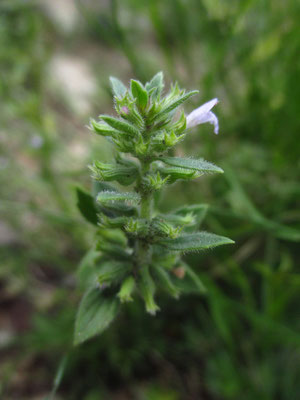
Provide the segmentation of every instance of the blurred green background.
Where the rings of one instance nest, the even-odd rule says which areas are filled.
[[[300,211],[299,207],[300,93],[300,3],[292,0],[77,0],[0,0],[0,381],[0,399],[12,400],[62,399],[71,400],[195,400],[298,400],[300,396],[300,280],[299,271]],[[90,117],[112,112],[112,99],[108,82],[109,75],[114,75],[126,82],[131,78],[146,80],[162,69],[168,83],[176,79],[186,89],[200,89],[200,95],[188,104],[187,112],[214,97],[221,99],[215,111],[220,121],[220,135],[213,135],[211,126],[201,126],[192,131],[177,153],[206,158],[225,169],[224,175],[172,186],[161,201],[161,209],[169,210],[185,203],[208,203],[210,207],[202,228],[235,239],[236,245],[192,256],[187,259],[208,288],[207,296],[191,295],[177,301],[160,298],[161,311],[155,318],[145,314],[142,302],[127,307],[107,332],[78,348],[72,347],[72,335],[76,308],[82,293],[77,277],[78,266],[93,241],[93,228],[82,219],[76,208],[74,186],[79,183],[89,189],[90,179],[87,165],[94,159],[110,160],[113,151],[101,137],[93,137],[85,127]]]

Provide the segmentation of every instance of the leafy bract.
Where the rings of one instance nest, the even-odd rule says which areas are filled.
[[[221,245],[234,243],[231,239],[221,236],[206,232],[196,232],[198,233],[186,234],[182,235],[174,239],[169,238],[165,239],[159,241],[158,244],[166,248],[171,251],[189,252],[207,249],[215,247]]]
[[[116,130],[127,134],[127,135],[134,136],[139,136],[140,133],[138,129],[133,125],[129,123],[113,117],[104,115],[100,115],[101,119],[107,123],[110,127]]]
[[[97,201],[101,204],[105,204],[116,201],[124,201],[130,203],[137,203],[139,202],[141,198],[139,194],[138,193],[130,192],[122,192],[124,193],[108,191],[102,191],[104,192],[100,192],[97,196]]]
[[[149,93],[152,89],[158,89],[160,93],[162,91],[164,86],[163,77],[163,72],[160,71],[152,78],[150,82],[146,83],[146,89]]]
[[[147,105],[148,101],[148,95],[147,91],[140,82],[135,80],[131,80],[131,92],[134,98],[136,98],[137,106],[138,104],[139,108],[143,110]]]
[[[208,172],[223,173],[224,171],[219,167],[209,162],[202,159],[183,158],[179,157],[160,157],[159,160],[160,160],[166,164],[173,166],[189,169],[196,171],[204,172]]]
[[[198,90],[194,90],[187,93],[183,94],[178,97],[173,101],[167,104],[162,110],[157,113],[154,119],[156,120],[160,120],[160,118],[168,114],[172,111],[174,110],[182,104],[191,97],[199,93]]]

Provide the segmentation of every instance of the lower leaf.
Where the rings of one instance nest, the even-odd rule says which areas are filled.
[[[98,334],[102,333],[107,328],[117,315],[119,304],[118,300],[114,297],[105,297],[98,287],[93,287],[86,292],[81,301],[77,315],[75,324],[74,345],[80,344]]]

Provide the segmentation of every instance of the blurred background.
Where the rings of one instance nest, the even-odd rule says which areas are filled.
[[[299,263],[300,219],[299,199],[300,101],[300,3],[292,0],[97,0],[0,0],[0,351],[0,399],[11,400],[62,399],[71,400],[232,400],[298,400],[300,396],[300,286]],[[176,301],[160,297],[161,311],[155,318],[145,314],[142,302],[128,306],[107,332],[77,348],[73,348],[72,339],[75,311],[82,293],[78,280],[78,267],[93,241],[94,230],[82,218],[77,210],[74,188],[78,183],[89,189],[91,183],[87,167],[94,159],[109,160],[113,154],[111,147],[100,137],[94,137],[86,127],[90,116],[95,118],[101,113],[112,113],[112,100],[108,79],[111,74],[127,83],[131,77],[144,81],[162,69],[168,84],[176,79],[186,89],[199,89],[201,94],[186,104],[187,112],[216,96],[221,100],[215,111],[220,121],[220,135],[213,135],[211,125],[203,125],[193,130],[177,152],[181,154],[204,158],[221,166],[226,174],[171,186],[161,201],[161,209],[170,210],[184,203],[206,203],[210,206],[202,228],[235,239],[236,245],[190,256],[188,260],[209,290],[205,297],[195,293]]]

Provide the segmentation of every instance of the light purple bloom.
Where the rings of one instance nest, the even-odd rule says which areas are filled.
[[[218,102],[218,101],[217,97],[207,102],[191,112],[186,118],[187,124],[187,128],[191,128],[203,123],[210,123],[214,125],[214,133],[218,135],[219,127],[218,119],[216,116],[211,110]]]

